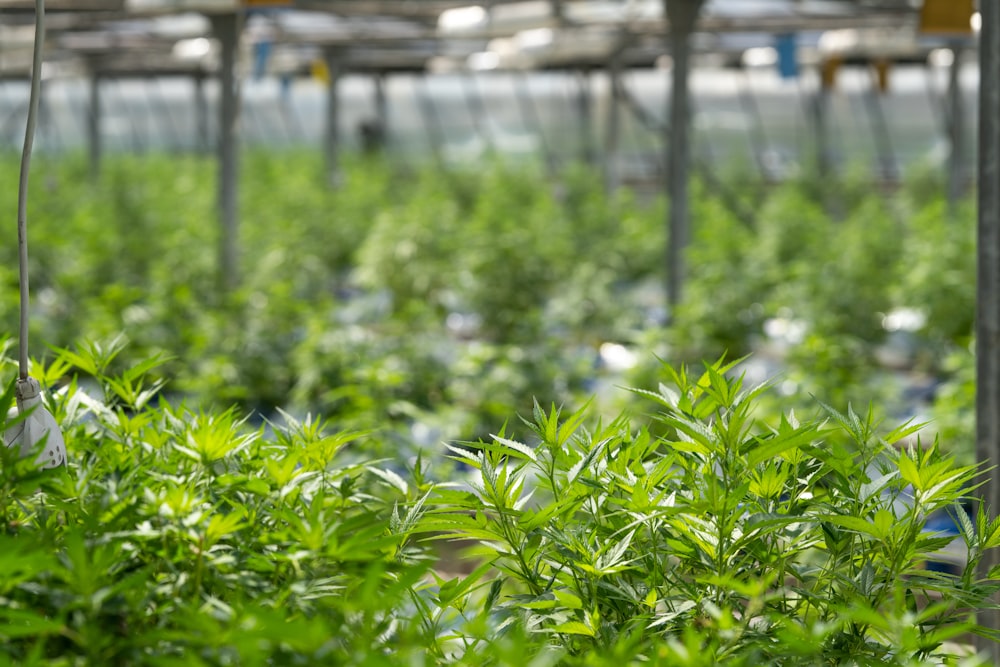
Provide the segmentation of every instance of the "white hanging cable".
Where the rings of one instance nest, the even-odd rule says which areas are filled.
[[[27,124],[21,159],[18,199],[17,225],[18,229],[20,303],[19,364],[19,377],[22,382],[28,379],[29,301],[28,250],[27,243],[27,200],[29,173],[33,142],[38,112],[41,82],[42,53],[45,33],[44,18],[44,0],[36,0],[36,18]]]
[[[22,457],[37,452],[36,464],[41,468],[53,468],[66,464],[65,442],[53,416],[46,410],[41,401],[41,389],[37,380],[28,376],[28,327],[29,295],[27,233],[27,201],[29,169],[40,94],[42,57],[44,41],[44,0],[36,0],[36,19],[28,114],[24,145],[22,154],[18,195],[18,233],[20,294],[19,377],[16,383],[16,395],[17,409],[22,419],[4,433],[4,440],[8,447],[17,446]],[[40,442],[45,444],[38,453]]]

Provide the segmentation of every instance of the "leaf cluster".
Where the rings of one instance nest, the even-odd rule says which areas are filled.
[[[466,552],[494,566],[507,593],[496,606],[500,627],[521,627],[575,656],[621,656],[672,665],[738,664],[808,665],[853,664],[908,665],[958,664],[952,643],[987,631],[976,624],[974,614],[997,589],[996,572],[983,579],[976,572],[985,551],[998,547],[997,521],[983,508],[969,514],[968,501],[980,475],[976,467],[958,466],[934,444],[926,446],[911,437],[921,426],[911,423],[882,434],[872,414],[843,413],[824,405],[822,419],[800,422],[789,413],[771,425],[754,420],[754,406],[769,387],[744,387],[729,365],[711,364],[700,374],[668,369],[671,383],[636,392],[653,402],[663,435],[630,428],[627,418],[586,428],[582,411],[567,415],[537,406],[528,425],[532,445],[500,432],[488,441],[451,448],[454,458],[474,471],[467,485],[443,488],[420,526],[438,539],[470,539],[477,544]],[[929,517],[953,516],[958,535],[930,528]]]

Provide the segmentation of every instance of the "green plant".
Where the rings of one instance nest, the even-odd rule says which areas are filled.
[[[488,596],[501,626],[520,626],[582,660],[589,655],[680,665],[734,664],[815,665],[847,664],[930,665],[952,660],[944,643],[984,629],[976,625],[971,610],[991,605],[990,595],[998,589],[995,572],[983,581],[974,574],[983,553],[1000,545],[1000,522],[981,511],[970,518],[961,506],[976,484],[977,468],[956,466],[936,447],[909,438],[921,426],[909,424],[881,433],[872,415],[823,407],[825,419],[800,422],[789,413],[770,423],[757,422],[754,411],[767,386],[745,388],[740,378],[725,375],[732,365],[710,364],[698,375],[667,369],[673,385],[639,393],[654,402],[663,435],[632,429],[626,416],[587,429],[583,410],[567,415],[537,406],[528,425],[537,444],[518,442],[505,429],[485,442],[451,447],[454,458],[474,471],[466,488],[441,488],[419,527],[441,539],[473,540],[466,553],[501,573]],[[954,537],[925,531],[926,517],[937,512],[953,512],[967,558],[954,576],[924,568]]]
[[[45,381],[63,376],[68,365],[84,368],[109,400],[86,395],[74,381],[46,397],[71,446],[67,472],[31,470],[30,459],[14,460],[14,450],[0,449],[0,539],[3,549],[0,583],[0,660],[13,664],[120,665],[161,664],[375,664],[398,648],[402,665],[420,644],[408,642],[406,603],[410,591],[424,575],[430,561],[409,542],[406,528],[420,511],[422,497],[380,462],[365,456],[345,456],[343,450],[372,436],[338,430],[322,420],[285,418],[270,434],[249,426],[235,411],[203,412],[152,399],[140,387],[155,358],[119,375],[108,370],[119,348],[91,345],[61,352],[53,369],[38,369]],[[0,401],[3,416],[13,397],[9,389]]]
[[[532,394],[573,405],[601,374],[598,364],[586,365],[603,342],[631,344],[647,360],[652,350],[675,362],[749,353],[775,360],[796,391],[784,401],[811,393],[834,405],[873,398],[883,406],[897,404],[899,391],[881,366],[880,346],[897,340],[884,330],[884,317],[898,307],[914,308],[927,317],[923,328],[902,340],[919,371],[947,376],[947,358],[968,341],[974,296],[967,257],[973,236],[968,201],[947,221],[940,195],[909,185],[890,200],[856,177],[837,185],[836,216],[817,179],[786,182],[740,198],[755,205],[753,225],[733,213],[730,196],[700,182],[693,191],[687,298],[662,330],[663,198],[642,200],[626,191],[609,198],[594,171],[578,166],[552,179],[536,169],[495,162],[445,172],[422,167],[407,171],[385,162],[344,157],[345,188],[329,189],[317,154],[292,151],[279,153],[248,152],[243,160],[240,236],[241,287],[225,295],[219,290],[212,162],[200,156],[108,156],[100,180],[90,179],[84,155],[36,160],[40,187],[32,190],[33,340],[66,349],[82,338],[107,342],[125,331],[130,342],[111,370],[118,372],[156,354],[167,360],[157,371],[167,393],[200,407],[224,409],[232,404],[266,418],[282,408],[298,413],[321,410],[330,417],[397,423],[401,411],[446,414],[461,437],[473,438],[508,413],[529,410]],[[15,243],[0,247],[0,287],[12,295],[17,290]],[[805,332],[794,341],[775,341],[767,335],[775,322],[793,322]],[[16,331],[15,298],[0,299],[0,331]],[[16,181],[14,160],[3,160],[0,174]],[[477,359],[487,365],[481,381],[469,365]],[[0,192],[0,206],[13,211],[10,193]],[[940,404],[941,425],[956,423]]]

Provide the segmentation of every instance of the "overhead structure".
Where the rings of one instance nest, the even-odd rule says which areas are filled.
[[[54,63],[68,71],[78,70],[81,56],[102,55],[102,68],[154,75],[163,71],[193,71],[206,64],[218,68],[217,54],[205,49],[211,30],[205,16],[237,12],[245,15],[249,45],[266,41],[273,46],[273,58],[304,74],[316,56],[316,46],[342,46],[346,50],[344,62],[348,71],[419,71],[433,67],[493,69],[514,68],[603,68],[625,34],[628,38],[622,57],[624,66],[650,66],[664,53],[662,39],[671,26],[662,0],[493,0],[478,4],[469,0],[52,0],[53,25],[49,46]],[[758,34],[762,45],[770,43],[771,35],[826,31],[850,31],[856,51],[875,49],[920,52],[921,48],[913,38],[920,27],[918,11],[910,0],[703,0],[696,51],[717,53],[741,49],[727,34]],[[0,26],[15,33],[29,27],[31,0],[0,0]],[[24,39],[5,34],[0,44],[0,73],[26,72],[24,57],[11,57],[23,48]]]

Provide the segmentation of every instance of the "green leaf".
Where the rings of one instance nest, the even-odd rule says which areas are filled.
[[[611,440],[610,438],[605,438],[592,447],[567,473],[567,480],[571,485],[583,470],[590,470],[592,465],[603,453],[606,447]]]
[[[562,606],[572,609],[582,609],[582,601],[577,595],[567,590],[556,589],[551,592]]]
[[[904,452],[899,456],[898,461],[899,471],[902,479],[912,485],[916,491],[921,491],[924,489],[920,473],[914,461]]]
[[[409,490],[408,483],[392,470],[379,468],[370,466],[366,469],[393,487],[399,490],[402,494],[406,495]]]
[[[533,449],[527,445],[519,442],[496,435],[490,434],[495,442],[519,455],[518,458],[526,458],[534,462],[537,462],[537,456]]]
[[[58,620],[47,618],[29,610],[13,609],[0,609],[0,636],[9,639],[15,639],[29,637],[41,637],[60,633],[64,627],[64,623]]]
[[[876,528],[873,524],[859,517],[851,516],[824,516],[823,520],[855,532],[871,536],[880,540],[884,537]]]
[[[559,624],[551,628],[552,633],[553,632],[565,634],[580,635],[594,637],[595,633],[593,629],[581,622],[577,621],[570,621]]]
[[[747,454],[747,464],[751,467],[755,467],[762,462],[770,460],[783,454],[792,449],[808,444],[822,435],[820,431],[808,425],[793,431],[772,435],[768,437],[758,437],[751,440],[755,445]]]

